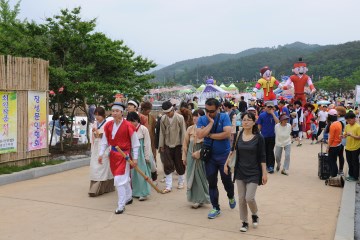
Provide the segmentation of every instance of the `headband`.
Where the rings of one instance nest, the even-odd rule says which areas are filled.
[[[127,104],[131,104],[134,105],[137,109],[139,107],[137,103],[135,101],[131,100],[127,102],[129,103]]]
[[[124,111],[124,107],[119,105],[115,105],[115,103],[112,107],[112,110],[116,109],[122,111]]]
[[[166,113],[167,113],[173,110],[174,107],[172,105],[169,109],[165,110],[162,111]]]

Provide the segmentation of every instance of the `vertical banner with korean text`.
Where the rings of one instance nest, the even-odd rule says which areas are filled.
[[[0,122],[0,154],[12,152],[17,152],[17,97],[16,92],[0,92]]]
[[[355,94],[356,98],[355,96],[355,102],[359,104],[360,102],[360,85],[356,85],[355,92]]]
[[[47,147],[47,129],[46,122],[47,118],[46,103],[46,92],[29,91],[28,94],[28,134],[28,151],[30,151],[45,148]]]

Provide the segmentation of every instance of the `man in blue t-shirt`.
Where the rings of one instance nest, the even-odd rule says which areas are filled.
[[[272,101],[269,101],[265,103],[266,108],[265,109],[259,116],[258,120],[257,121],[258,127],[265,140],[266,160],[267,169],[268,173],[274,173],[275,155],[274,157],[275,135],[275,125],[279,122],[278,115],[275,111],[274,104]]]
[[[220,214],[219,193],[217,186],[217,180],[218,172],[220,172],[222,181],[228,197],[230,208],[234,210],[236,203],[234,196],[234,185],[231,178],[231,174],[228,175],[224,173],[224,165],[227,159],[230,149],[231,122],[227,113],[220,113],[219,106],[220,108],[220,103],[217,99],[209,98],[205,103],[206,114],[198,119],[197,128],[197,138],[204,138],[204,145],[212,147],[211,158],[205,164],[206,173],[209,186],[209,192],[210,198],[213,208],[208,215],[208,219],[214,219]]]
[[[284,100],[280,100],[278,104],[279,110],[279,116],[284,115],[282,114],[286,114],[289,118],[290,120],[290,113],[289,109],[285,106],[285,102]],[[288,122],[290,121],[289,119]]]

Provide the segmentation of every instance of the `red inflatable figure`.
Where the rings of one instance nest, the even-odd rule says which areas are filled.
[[[285,84],[285,85],[282,90],[286,90],[290,88],[291,88],[291,83],[295,84],[294,85],[294,96],[293,101],[300,100],[303,107],[306,103],[306,98],[304,90],[306,84],[310,87],[311,93],[314,93],[316,90],[313,84],[311,79],[306,73],[308,70],[306,63],[302,61],[302,58],[299,58],[299,61],[294,64],[294,68],[291,71],[295,74],[290,76],[290,77]]]

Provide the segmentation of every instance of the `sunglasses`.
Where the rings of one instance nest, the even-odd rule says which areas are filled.
[[[214,113],[218,110],[213,110],[205,109],[206,112],[210,113]]]
[[[271,108],[269,109],[275,108],[271,106],[267,106],[267,108]]]

